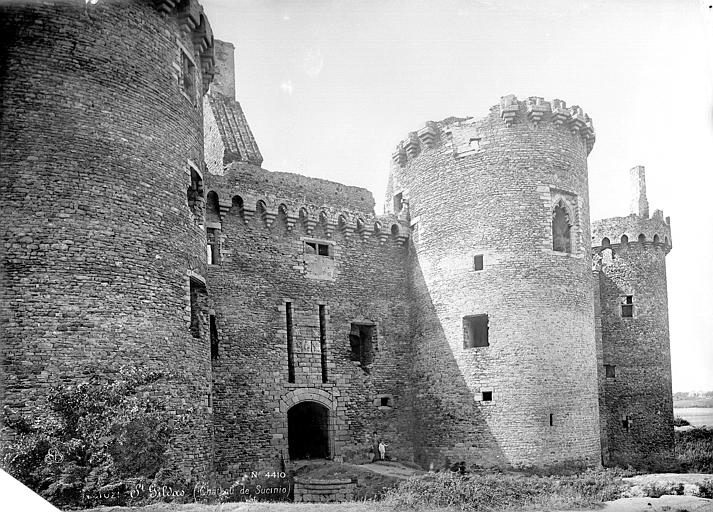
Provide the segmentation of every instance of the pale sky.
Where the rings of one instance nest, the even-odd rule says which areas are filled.
[[[649,210],[662,209],[671,219],[674,248],[667,258],[673,380],[674,391],[713,390],[713,221],[713,6],[713,0],[543,0],[528,2],[485,0],[418,1],[412,0],[202,0],[216,38],[235,44],[237,94],[263,155],[266,170],[293,172],[368,188],[377,200],[377,213],[381,213],[391,153],[399,141],[429,120],[437,121],[452,115],[481,117],[506,94],[562,99],[570,105],[579,105],[592,117],[598,139],[588,160],[592,219],[629,214],[628,170],[637,164],[646,166]]]

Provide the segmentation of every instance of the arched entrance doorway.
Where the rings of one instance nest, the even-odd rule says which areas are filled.
[[[309,400],[297,404],[288,410],[288,434],[289,456],[291,460],[322,458],[330,457],[329,448],[329,409],[323,405]]]

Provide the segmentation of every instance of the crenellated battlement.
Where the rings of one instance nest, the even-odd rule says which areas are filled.
[[[664,217],[662,210],[655,210],[653,214],[649,219],[649,205],[646,196],[646,189],[645,170],[644,166],[636,166],[629,170],[631,183],[631,214],[625,217],[616,217],[599,220],[592,223],[592,246],[595,251],[599,252],[610,247],[615,247],[621,245],[627,246],[633,243],[638,243],[644,246],[662,247],[667,254],[671,249],[672,243],[670,217]]]
[[[639,244],[645,247],[662,248],[667,254],[672,248],[670,217],[664,218],[662,210],[656,210],[651,218],[645,218],[635,214],[624,217],[616,217],[594,221],[592,225],[592,247],[595,252],[599,252],[610,247],[615,250],[621,246],[627,247],[635,244]]]
[[[220,223],[224,222],[228,215],[238,215],[246,225],[255,225],[254,220],[260,220],[266,228],[273,229],[278,223],[283,224],[288,232],[292,232],[296,229],[302,229],[307,236],[313,236],[318,230],[330,240],[339,235],[346,239],[357,238],[364,242],[374,240],[383,246],[388,240],[405,247],[410,236],[410,228],[394,214],[376,215],[370,213],[338,209],[328,206],[322,206],[306,203],[296,202],[292,199],[258,195],[247,193],[236,193],[223,189],[212,189],[208,191],[209,202],[217,202]]]
[[[467,156],[478,151],[480,146],[480,140],[473,128],[491,118],[499,119],[507,129],[519,124],[530,125],[536,129],[548,122],[562,130],[569,131],[572,135],[580,138],[585,146],[588,154],[592,149],[596,138],[592,120],[579,106],[567,107],[567,103],[556,98],[550,102],[540,97],[529,97],[523,101],[518,100],[513,94],[502,97],[499,105],[492,107],[490,116],[482,119],[449,117],[440,122],[428,121],[424,127],[409,133],[405,139],[400,142],[392,154],[393,163],[400,166],[417,157],[422,152],[440,145],[452,143],[454,156],[459,157]],[[466,137],[465,143],[455,140],[454,131],[465,129],[473,132],[471,137]]]
[[[195,48],[199,56],[203,81],[203,94],[206,94],[214,75],[215,62],[214,57],[214,39],[212,30],[207,18],[204,13],[203,8],[197,0],[153,0],[154,4],[159,11],[176,18],[182,30],[190,35]]]

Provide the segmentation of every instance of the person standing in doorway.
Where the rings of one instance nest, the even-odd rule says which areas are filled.
[[[379,447],[380,441],[379,443],[378,435],[376,431],[374,431],[372,437],[372,457],[371,461],[372,463],[379,459]]]

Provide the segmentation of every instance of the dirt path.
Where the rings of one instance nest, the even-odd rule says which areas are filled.
[[[401,479],[406,479],[411,476],[425,473],[422,471],[416,470],[397,463],[392,462],[390,463],[371,463],[354,466],[356,467],[369,470],[376,473]]]

